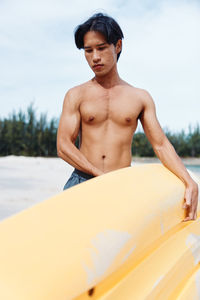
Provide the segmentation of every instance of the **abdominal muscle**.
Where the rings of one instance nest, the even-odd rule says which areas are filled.
[[[96,145],[94,146],[90,146],[90,149],[86,149],[83,145],[80,150],[84,155],[90,163],[91,163],[97,168],[106,173],[114,170],[130,166],[131,164],[131,156],[130,151],[123,150],[121,151],[116,150],[109,146],[109,150],[105,150],[107,149],[101,147],[101,146]]]
[[[82,152],[89,162],[102,171],[106,173],[114,170],[130,166],[132,158],[131,155],[132,129],[128,134],[127,130],[118,130],[116,135],[114,132],[116,131],[106,130],[106,131],[98,129],[91,128],[86,130],[87,134],[85,135],[82,131],[82,140],[80,150]]]

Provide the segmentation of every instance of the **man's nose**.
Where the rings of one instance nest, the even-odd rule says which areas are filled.
[[[98,51],[94,50],[93,53],[93,62],[97,62],[100,61],[100,56]]]

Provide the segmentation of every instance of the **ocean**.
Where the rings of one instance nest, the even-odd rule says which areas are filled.
[[[187,169],[199,175],[200,177],[200,165],[185,165]]]

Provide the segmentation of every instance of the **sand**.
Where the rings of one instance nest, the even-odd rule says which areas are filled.
[[[62,192],[63,187],[70,175],[73,169],[71,166],[59,158],[50,158],[14,156],[8,156],[6,157],[0,157],[0,221],[18,212],[59,193]],[[159,162],[159,160],[155,158],[139,158],[133,157],[133,163],[148,163]],[[200,165],[200,158],[192,159],[188,158],[183,160],[185,164],[194,165]]]
[[[1,220],[20,211],[61,192],[66,181],[69,177],[73,168],[62,160],[58,158],[43,158],[39,157],[35,158],[31,157],[13,156],[8,156],[6,157],[1,157],[0,161],[0,220]]]

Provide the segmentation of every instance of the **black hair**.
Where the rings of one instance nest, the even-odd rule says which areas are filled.
[[[117,22],[112,18],[102,13],[99,13],[95,14],[86,21],[75,28],[75,32],[74,35],[75,39],[75,43],[78,49],[83,49],[84,47],[84,35],[89,31],[97,31],[103,34],[108,44],[114,44],[115,47],[116,45],[118,40],[120,40],[124,37],[121,29]],[[118,60],[121,53],[121,52],[117,54],[117,60]]]

